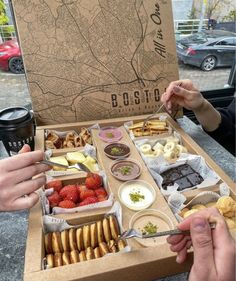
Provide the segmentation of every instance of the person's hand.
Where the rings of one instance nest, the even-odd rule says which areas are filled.
[[[190,230],[190,236],[184,235],[169,236],[166,241],[171,244],[170,250],[177,252],[177,262],[181,263],[185,261],[187,254],[187,249],[193,245],[194,261],[189,277],[188,281],[197,281],[201,280],[208,281],[235,281],[235,270],[236,246],[234,241],[229,232],[223,217],[220,214],[216,208],[208,208],[190,216],[178,225],[179,230]],[[216,222],[216,229],[211,230],[208,222]]]
[[[191,81],[192,80],[179,80],[177,81],[171,82],[166,90],[166,92],[161,96],[161,100],[164,104],[166,108],[170,113],[179,106],[181,106],[187,109],[195,111],[201,108],[201,107],[205,100],[201,94],[198,89],[196,89]]]
[[[52,168],[47,165],[36,163],[44,158],[44,154],[42,151],[38,151],[30,152],[30,147],[26,144],[19,153],[20,154],[4,159],[0,160],[0,211],[10,211],[19,210],[23,209],[30,208],[38,201],[38,194],[34,192],[39,188],[46,183],[46,179],[45,175],[40,175],[32,179],[31,178]]]

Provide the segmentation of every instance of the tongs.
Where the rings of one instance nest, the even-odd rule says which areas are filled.
[[[139,232],[138,232],[134,229],[131,228],[124,232],[123,232],[119,238],[120,239],[127,239],[131,238],[136,237],[141,239],[158,237],[170,235],[174,235],[181,234],[186,235],[190,234],[190,230],[182,231],[178,229],[175,229],[166,231],[158,232],[151,234],[143,234]],[[215,229],[216,225],[216,223],[210,223],[209,225],[211,229]]]
[[[39,163],[45,164],[51,166],[56,166],[68,169],[74,168],[78,170],[81,170],[87,172],[91,172],[89,168],[85,165],[82,163],[77,163],[73,165],[71,165],[69,166],[57,163],[46,160],[41,160]]]

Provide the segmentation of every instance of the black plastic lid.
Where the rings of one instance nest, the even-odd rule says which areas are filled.
[[[8,107],[10,108],[6,108],[0,111],[0,124],[5,125],[11,125],[20,123],[26,120],[30,115],[30,113],[28,109],[24,107]]]

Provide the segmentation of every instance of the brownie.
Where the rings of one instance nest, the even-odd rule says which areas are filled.
[[[178,189],[176,190],[181,191],[185,189],[189,188],[193,186],[190,181],[189,181],[187,177],[183,177],[179,179],[174,182],[179,185]]]
[[[199,174],[196,172],[193,173],[187,176],[188,180],[190,181],[193,186],[200,184],[203,180],[203,179],[200,174]]]
[[[192,167],[187,164],[184,164],[180,166],[179,165],[178,169],[180,173],[184,176],[188,175],[194,172],[195,172],[192,168]]]

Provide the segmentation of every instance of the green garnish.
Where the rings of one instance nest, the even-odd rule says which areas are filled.
[[[139,193],[141,192],[132,192],[134,193],[130,193],[129,195],[132,202],[135,203],[140,201],[146,198],[145,197],[145,196],[141,194]]]
[[[144,227],[142,230],[142,234],[144,235],[149,234],[153,234],[157,233],[158,226],[153,224],[154,223],[148,222]]]
[[[114,134],[112,132],[108,132],[107,134],[106,132],[106,137],[109,138],[114,138]]]
[[[129,175],[131,171],[131,167],[129,166],[124,166],[119,169],[122,175]]]
[[[112,148],[111,149],[111,154],[114,155],[118,155],[122,153],[124,151],[120,148],[118,147],[114,147]]]

